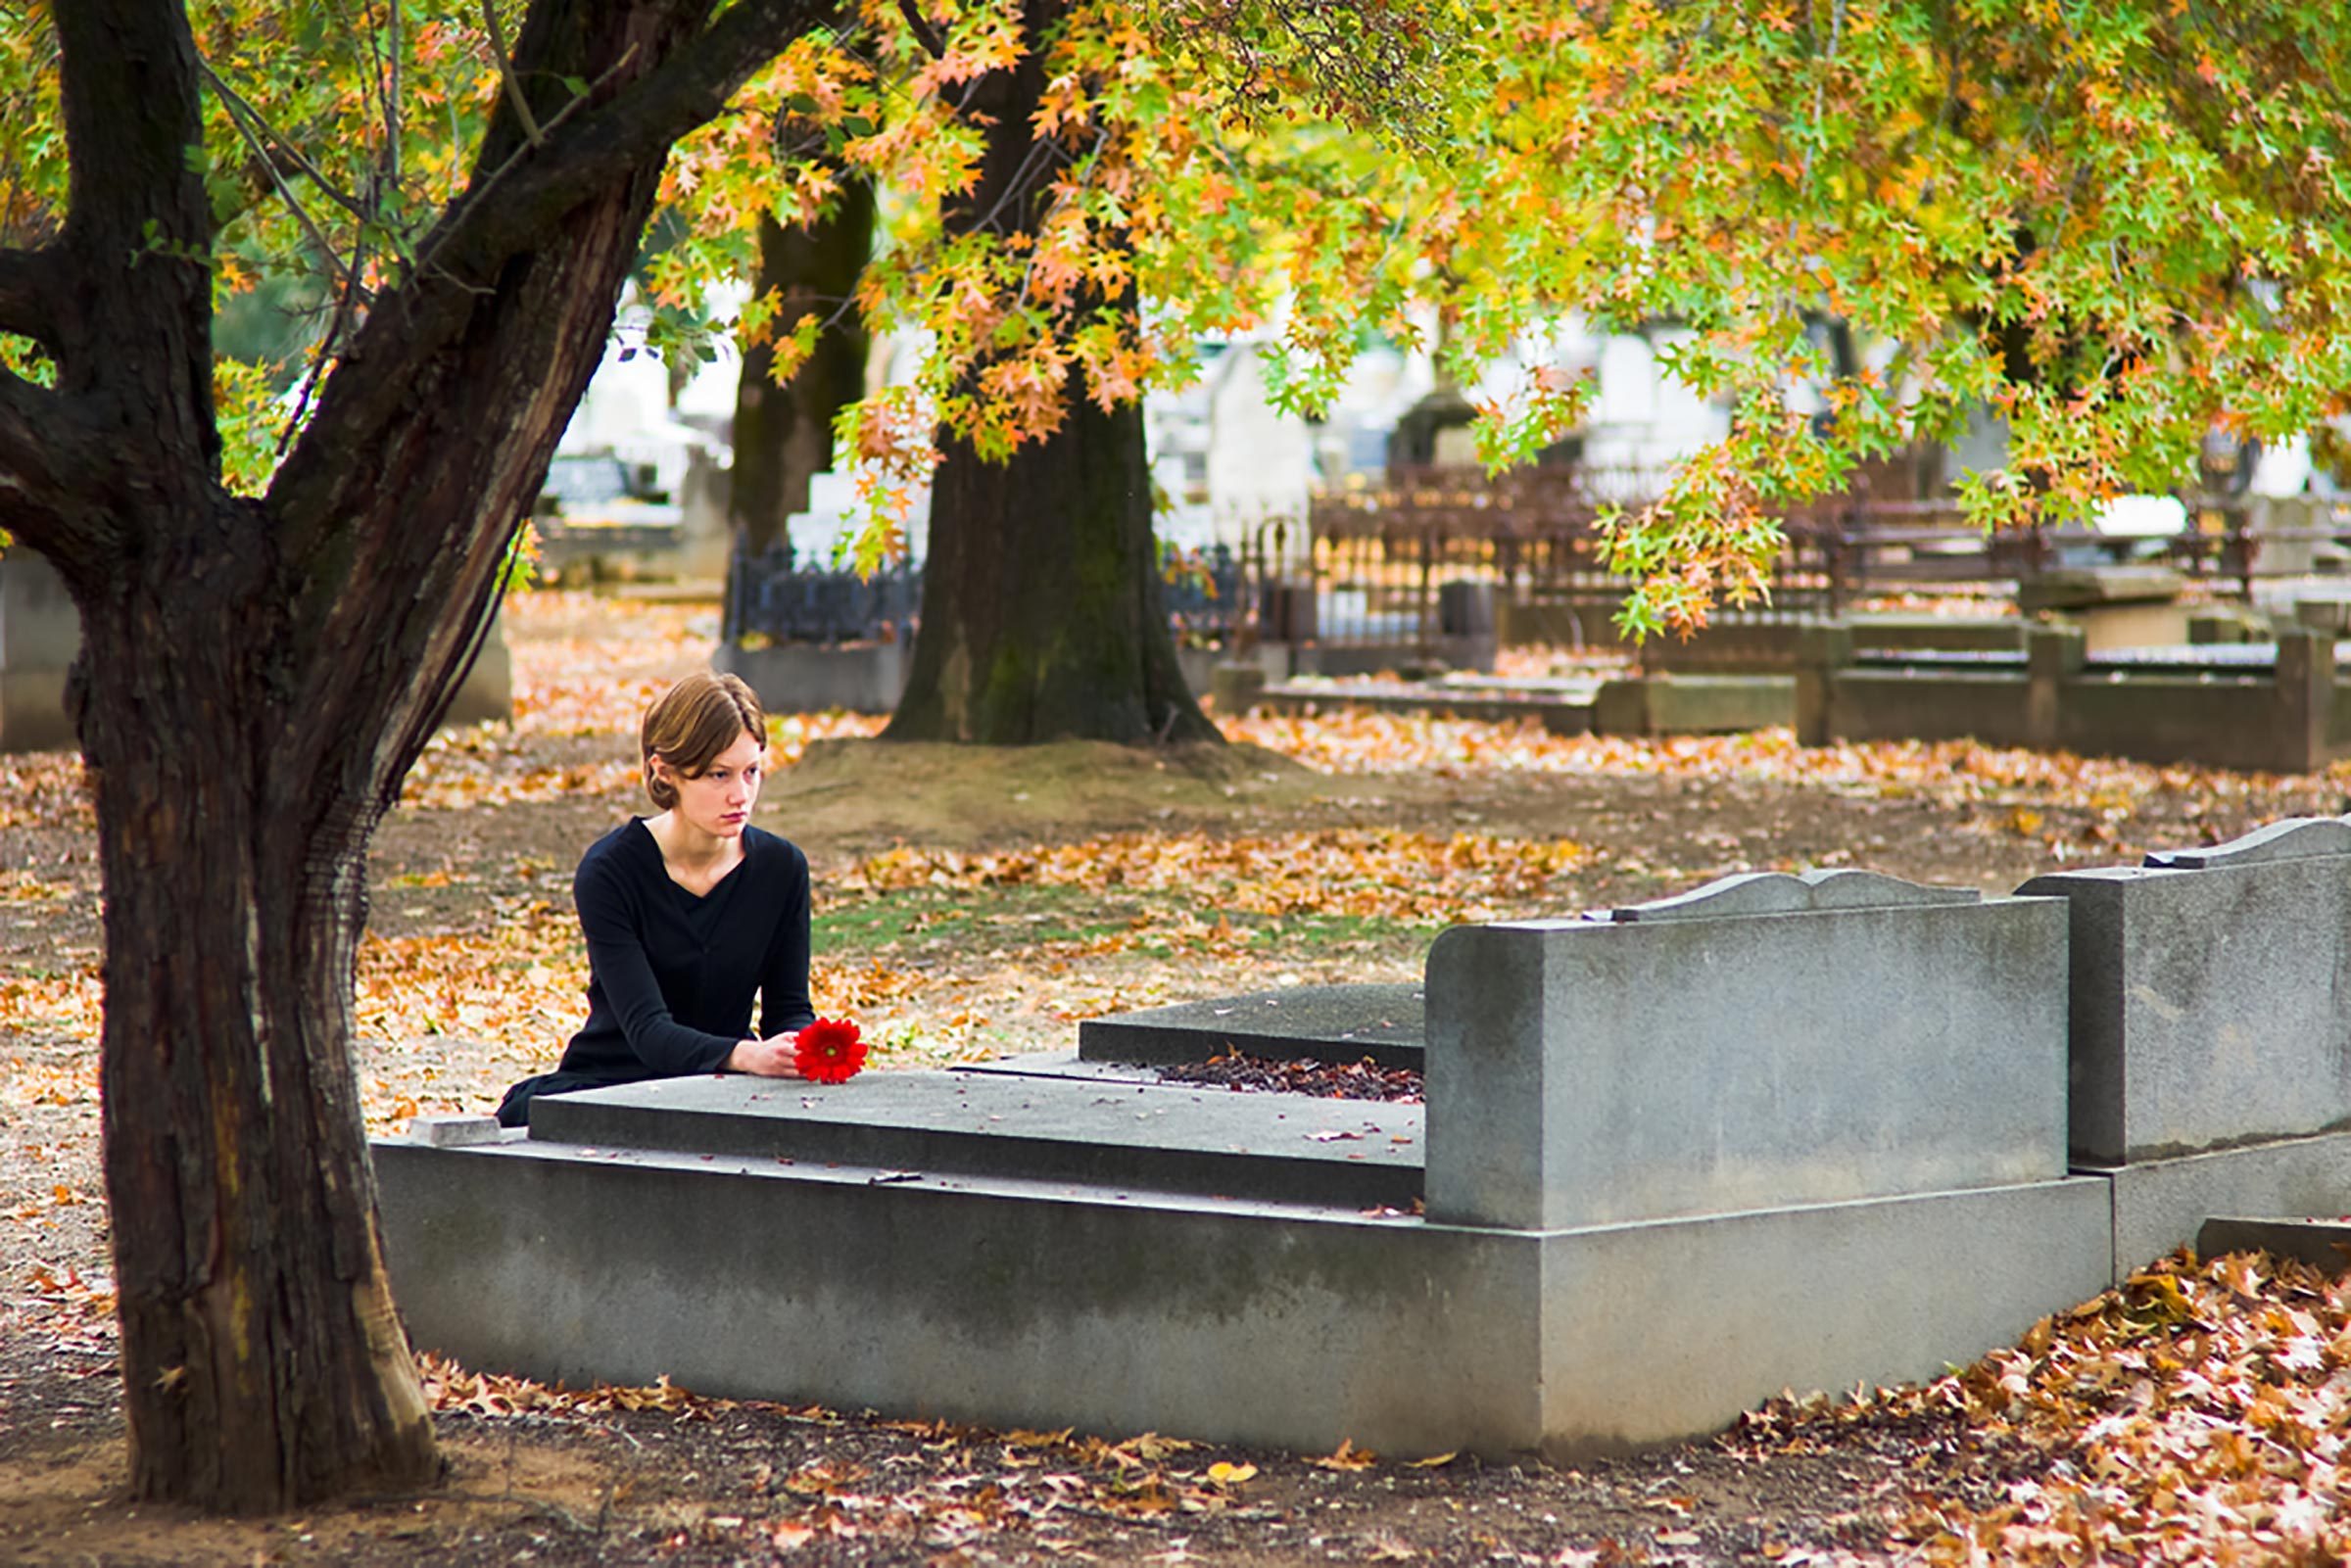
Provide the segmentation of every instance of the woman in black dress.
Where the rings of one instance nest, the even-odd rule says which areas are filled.
[[[765,717],[754,693],[737,677],[700,672],[676,683],[649,706],[640,731],[645,785],[659,815],[633,818],[590,846],[574,878],[574,896],[590,963],[589,1019],[568,1044],[556,1070],[513,1085],[497,1113],[503,1126],[524,1126],[532,1098],[660,1077],[730,1071],[796,1078],[792,1034],[815,1017],[808,993],[810,898],[807,860],[792,843],[750,825],[768,751]]]

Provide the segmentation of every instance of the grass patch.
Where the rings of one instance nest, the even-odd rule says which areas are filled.
[[[1418,953],[1448,923],[1348,915],[1295,914],[1277,917],[1205,909],[1198,902],[1160,892],[1108,895],[1084,889],[1039,885],[1011,885],[982,889],[919,888],[862,898],[819,913],[811,920],[814,949],[837,956],[885,956],[904,949],[951,946],[974,956],[1129,935],[1140,951],[1170,956],[1197,943],[1221,918],[1230,934],[1268,953]]]
[[[879,895],[813,915],[812,943],[820,953],[883,953],[903,945],[948,942],[978,950],[1020,948],[1050,942],[1085,941],[1132,928],[1137,919],[1150,917],[1142,902],[1129,898],[1106,900],[1080,888],[1021,885],[971,890],[924,888]]]

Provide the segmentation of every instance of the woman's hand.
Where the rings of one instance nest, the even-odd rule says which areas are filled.
[[[794,1044],[792,1035],[780,1035],[766,1040],[746,1038],[735,1047],[726,1062],[726,1070],[767,1077],[797,1078],[802,1076],[795,1064]]]

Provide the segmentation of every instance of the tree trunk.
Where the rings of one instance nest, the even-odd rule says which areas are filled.
[[[754,554],[784,540],[789,517],[807,508],[811,477],[832,468],[835,419],[841,409],[863,397],[869,335],[853,311],[822,332],[808,360],[781,387],[771,377],[775,356],[772,341],[745,345],[734,423],[729,514],[736,540]],[[872,251],[876,196],[870,180],[852,179],[843,187],[838,212],[811,229],[785,229],[769,215],[759,218],[760,263],[753,293],[777,292],[784,301],[776,318],[778,333],[786,333],[807,312],[826,319],[852,295]]]
[[[953,441],[935,476],[921,620],[907,690],[884,737],[1016,744],[1072,736],[1131,742],[1222,738],[1197,705],[1177,665],[1156,560],[1141,408],[1131,404],[1104,413],[1072,381],[1064,425],[1046,441],[1022,445],[1006,462],[990,462]]]
[[[1062,389],[1063,421],[1045,440],[1022,444],[1004,463],[986,461],[962,440],[947,439],[933,487],[920,625],[908,684],[884,738],[1015,744],[1077,736],[1128,742],[1221,739],[1182,677],[1161,593],[1143,421],[1139,404],[1101,411],[1074,374]],[[999,225],[1032,232],[1049,208],[1058,159],[1036,157],[1032,129],[1045,82],[1041,41],[1067,9],[1065,0],[1026,0],[1024,25],[1030,50],[1014,68],[985,75],[976,86],[975,108],[988,130],[978,182],[944,214],[950,233]],[[1101,303],[1131,311],[1132,296]]]
[[[151,565],[84,596],[83,742],[96,781],[105,882],[108,990],[103,1038],[103,1117],[134,1497],[195,1500],[233,1512],[268,1511],[352,1490],[408,1491],[440,1474],[429,1414],[394,1308],[377,1237],[375,1195],[349,1044],[355,948],[363,921],[367,808],[345,798],[321,812],[308,796],[332,784],[290,776],[291,751],[254,744],[270,731],[271,655],[284,649],[258,571],[199,582]],[[168,714],[185,742],[158,748],[145,720]]]
[[[212,396],[210,205],[194,148],[202,143],[194,42],[175,0],[78,0],[53,9],[73,178],[64,236],[38,251],[0,251],[0,325],[47,347],[58,371],[53,389],[0,371],[0,523],[55,563],[80,608],[83,644],[70,697],[96,791],[106,912],[103,1116],[134,1496],[233,1511],[283,1510],[353,1492],[411,1487],[439,1473],[430,1420],[388,1290],[351,1047],[351,1003],[369,834],[438,724],[488,620],[504,551],[603,346],[673,140],[709,118],[766,59],[824,11],[820,0],[739,0],[713,21],[711,0],[535,0],[514,38],[514,79],[534,104],[528,120],[503,100],[478,150],[468,194],[416,242],[413,265],[375,296],[264,500],[224,492]]]

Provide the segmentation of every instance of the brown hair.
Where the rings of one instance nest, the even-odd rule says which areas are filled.
[[[657,757],[682,776],[696,777],[745,733],[764,748],[768,742],[764,712],[753,691],[738,676],[700,671],[679,680],[649,705],[641,725],[641,750],[645,786],[654,805],[666,811],[678,804],[677,789],[654,775],[653,761]]]

